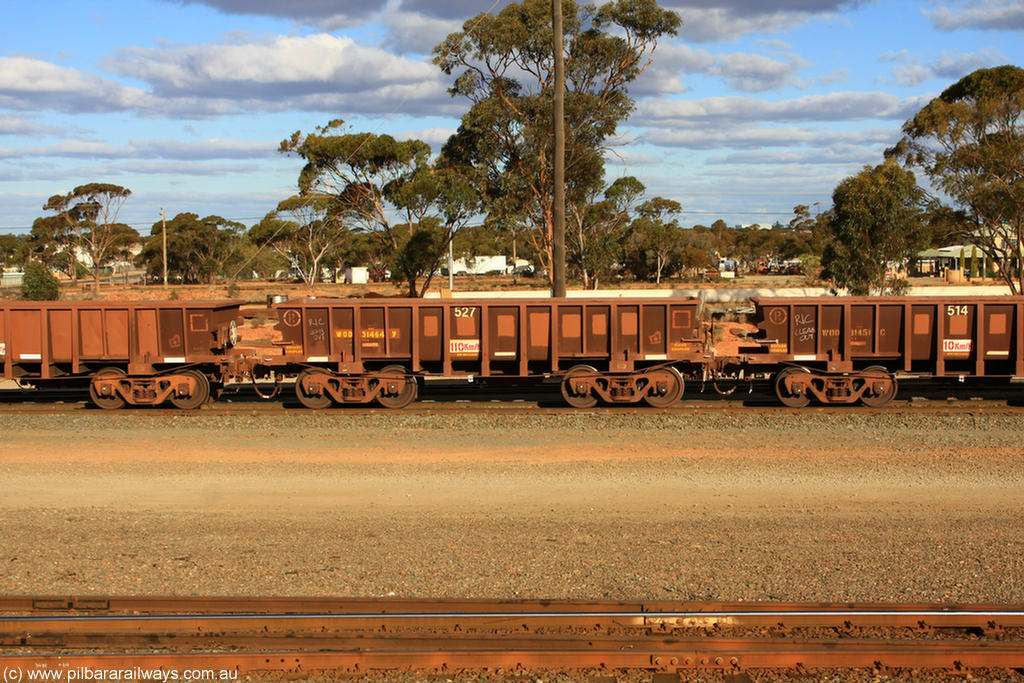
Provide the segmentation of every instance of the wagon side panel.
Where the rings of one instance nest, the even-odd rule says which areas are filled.
[[[443,350],[445,333],[444,312],[443,308],[439,306],[423,306],[418,309],[418,343],[419,355],[421,364],[429,364],[424,366],[434,367],[443,361]]]
[[[1019,306],[1012,303],[1003,304],[996,303],[984,305],[982,327],[984,355],[984,375],[1016,375],[1016,365],[1014,358],[1017,323],[1016,316]]]
[[[508,363],[517,361],[519,357],[520,309],[515,306],[489,306],[487,315],[488,360],[494,363]],[[517,370],[509,370],[510,375]]]
[[[526,310],[526,329],[525,333],[527,344],[527,359],[536,366],[549,363],[551,352],[551,306],[537,305],[529,305]]]
[[[8,309],[0,307],[0,367],[2,370],[4,379],[12,379],[12,365],[10,352],[11,342],[8,333],[9,328],[8,321],[10,313]]]
[[[43,337],[43,309],[13,309],[10,316],[11,330],[11,354],[16,362],[38,362],[42,361]]]

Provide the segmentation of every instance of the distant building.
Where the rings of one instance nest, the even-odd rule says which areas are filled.
[[[990,266],[987,258],[980,248],[968,243],[967,245],[957,245],[925,250],[917,253],[910,263],[910,270],[916,274],[940,276],[948,270],[965,270],[965,260],[969,263],[975,254],[978,261],[982,266],[982,272],[986,271]],[[991,264],[992,269],[997,269],[997,264]]]

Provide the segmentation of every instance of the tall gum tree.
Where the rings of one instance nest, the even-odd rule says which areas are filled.
[[[1024,69],[1009,65],[975,71],[951,86],[930,102],[903,126],[904,137],[898,145],[886,153],[891,157],[901,157],[911,165],[923,169],[936,189],[965,211],[968,221],[961,231],[962,236],[976,244],[999,267],[1000,275],[1014,294],[1024,291],[1024,166]]]
[[[464,23],[463,31],[451,34],[434,49],[434,61],[446,75],[456,75],[450,94],[472,102],[458,129],[442,151],[442,157],[480,169],[483,176],[485,208],[490,224],[522,227],[545,268],[551,273],[553,235],[552,120],[554,77],[550,0],[526,0],[508,5],[496,15],[484,13]],[[676,13],[661,9],[654,0],[618,0],[598,7],[562,0],[566,86],[565,106],[567,203],[579,205],[589,195],[598,195],[603,179],[603,154],[619,124],[626,120],[635,106],[627,87],[646,70],[660,37],[675,34],[682,21]]]
[[[567,204],[567,255],[570,267],[578,273],[584,289],[597,289],[602,278],[610,275],[615,262],[621,258],[621,244],[630,225],[633,211],[647,188],[633,176],[617,178],[603,193],[603,200],[596,197],[596,193],[588,193],[581,202]]]
[[[72,249],[76,248],[88,256],[92,262],[94,292],[99,293],[99,271],[117,250],[124,247],[126,243],[140,238],[137,232],[117,222],[120,210],[131,193],[127,188],[107,183],[92,183],[77,187],[67,194],[51,196],[43,209],[53,211],[62,218],[66,227],[63,235]]]
[[[197,283],[205,281],[212,285],[219,275],[227,275],[238,266],[240,255],[240,240],[245,228],[243,224],[214,215],[201,218],[196,213],[182,212],[168,220],[165,227],[163,221],[157,221],[152,226],[149,238],[145,240],[142,251],[137,258],[137,263],[145,266],[150,275],[163,275],[163,238],[166,230],[167,268],[169,276],[180,276],[184,283]]]
[[[900,292],[906,282],[889,275],[889,264],[904,263],[922,247],[925,236],[923,217],[924,193],[917,185],[914,175],[892,159],[876,167],[867,166],[861,172],[842,181],[833,192],[833,208],[829,217],[830,240],[821,259],[825,274],[839,286],[848,287],[853,294],[868,294],[871,290]]]
[[[307,162],[299,175],[297,202],[312,202],[324,208],[323,219],[378,237],[384,254],[391,264],[402,266],[402,279],[409,283],[409,296],[421,296],[429,285],[432,273],[456,231],[479,212],[478,182],[473,168],[443,160],[432,163],[429,144],[419,140],[398,141],[388,135],[344,132],[344,121],[334,120],[308,134],[297,132],[281,143],[280,152],[299,156]],[[426,249],[429,253],[402,254],[409,249],[419,251]],[[426,280],[422,289],[416,285],[420,277]],[[430,236],[418,235],[425,230]]]
[[[350,237],[350,232],[343,224],[334,208],[335,198],[325,195],[308,196],[294,195],[279,203],[277,208],[249,230],[249,239],[258,246],[274,249],[300,271],[302,279],[311,291],[320,278],[321,270],[326,264],[334,262]]]

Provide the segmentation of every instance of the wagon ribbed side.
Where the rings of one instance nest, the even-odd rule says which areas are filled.
[[[277,305],[282,352],[279,362],[301,369],[296,393],[307,406],[322,407],[325,394],[337,402],[367,402],[408,388],[390,374],[411,378],[505,377],[538,379],[573,374],[569,395],[597,396],[610,401],[633,401],[667,395],[674,400],[683,392],[680,371],[691,371],[700,365],[705,345],[697,298],[621,299],[371,299],[367,300],[307,299]]]
[[[873,405],[884,403],[895,394],[896,376],[980,378],[1003,378],[1024,377],[1024,297],[875,297],[753,298],[759,331],[756,348],[746,350],[745,362],[751,366],[781,366],[775,381],[776,392],[785,404],[803,405],[813,396],[826,403],[864,402]]]
[[[102,407],[115,408],[125,404],[156,404],[168,399],[187,407],[203,402],[209,394],[209,373],[220,363],[235,341],[241,301],[197,302],[138,302],[0,302],[0,358],[4,378],[35,384],[73,384],[88,379],[93,400]]]

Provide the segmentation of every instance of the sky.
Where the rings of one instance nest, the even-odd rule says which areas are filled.
[[[214,214],[251,225],[294,192],[302,160],[278,153],[281,140],[340,117],[352,131],[422,139],[438,151],[470,104],[447,94],[452,80],[430,62],[431,48],[480,12],[498,13],[509,0],[139,0],[8,2],[0,28],[0,232],[27,233],[49,197],[91,182],[110,182],[132,190],[119,218],[147,235],[162,212]],[[881,159],[884,149],[899,140],[901,124],[949,85],[978,68],[1024,63],[1024,2],[1020,0],[900,1],[862,0],[661,0],[660,4],[681,14],[680,35],[660,41],[649,69],[629,88],[637,107],[607,153],[607,180],[633,174],[649,193],[682,203],[681,225],[709,224],[719,217],[734,224],[789,222],[798,203],[827,210],[836,184]]]

